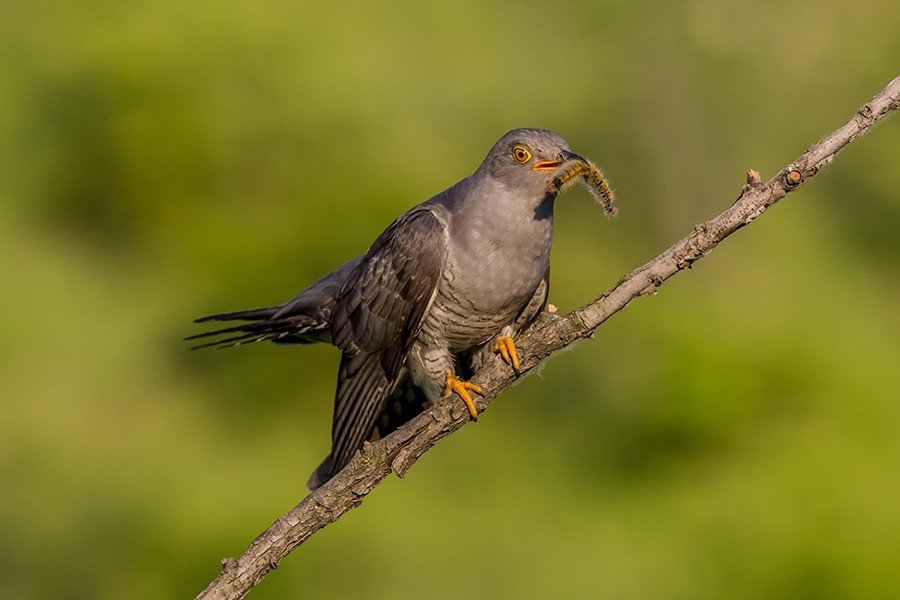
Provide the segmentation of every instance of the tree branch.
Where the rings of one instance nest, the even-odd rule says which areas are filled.
[[[732,206],[716,217],[694,227],[690,234],[652,260],[628,274],[613,287],[588,304],[564,316],[544,312],[516,341],[524,372],[533,368],[549,356],[590,335],[599,325],[639,296],[652,294],[670,277],[712,251],[718,243],[759,216],[770,206],[800,186],[831,161],[839,150],[864,133],[879,119],[900,106],[900,77],[896,77],[868,103],[861,107],[846,124],[817,143],[763,185],[755,171],[748,171],[748,182]],[[454,396],[428,409],[384,439],[366,445],[339,474],[306,498],[255,539],[239,559],[224,559],[222,573],[196,598],[224,600],[241,598],[286,556],[318,530],[335,521],[346,512],[360,505],[367,494],[392,471],[402,477],[421,455],[443,438],[469,422],[469,414],[463,403]],[[476,401],[480,412],[516,380],[515,373],[501,361],[493,360],[481,369],[472,380],[485,390],[485,397]]]

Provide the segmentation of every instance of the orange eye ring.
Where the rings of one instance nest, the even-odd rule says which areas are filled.
[[[518,163],[522,164],[528,162],[532,157],[532,153],[528,149],[528,148],[522,145],[517,145],[512,148],[512,156]]]

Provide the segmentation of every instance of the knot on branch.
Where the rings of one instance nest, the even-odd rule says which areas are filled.
[[[797,167],[791,166],[784,171],[781,177],[782,182],[785,187],[785,189],[791,191],[799,187],[803,182],[805,178],[802,172]]]
[[[871,122],[874,118],[874,112],[871,106],[867,103],[861,107],[858,111],[859,116],[863,118],[866,123]]]
[[[664,281],[663,278],[655,274],[651,274],[649,278],[651,282],[644,288],[638,293],[643,297],[655,295],[658,293],[658,290],[662,285]]]

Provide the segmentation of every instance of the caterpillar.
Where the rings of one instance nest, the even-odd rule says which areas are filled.
[[[575,178],[580,176],[598,204],[602,206],[608,217],[614,217],[617,213],[614,195],[601,170],[589,161],[581,157],[572,157],[561,165],[552,179],[549,187],[552,192],[559,192]]]

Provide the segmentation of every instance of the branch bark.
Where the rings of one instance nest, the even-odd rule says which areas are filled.
[[[717,216],[694,227],[689,234],[652,260],[623,277],[617,284],[588,304],[564,316],[544,312],[516,341],[524,373],[533,368],[549,356],[590,335],[601,324],[636,298],[654,293],[666,280],[712,251],[721,241],[759,216],[770,206],[800,186],[831,161],[839,150],[864,133],[877,121],[900,106],[900,77],[896,77],[871,100],[857,111],[847,123],[817,143],[763,185],[755,171],[748,171],[746,184],[732,206]],[[469,422],[469,414],[463,403],[454,396],[429,409],[387,437],[364,447],[338,475],[307,497],[255,539],[239,559],[222,559],[222,573],[196,598],[206,600],[240,599],[286,556],[316,532],[358,505],[392,471],[402,477],[421,455],[443,438]],[[475,400],[480,412],[517,379],[511,369],[499,360],[488,362],[472,379],[485,390],[485,397]]]

